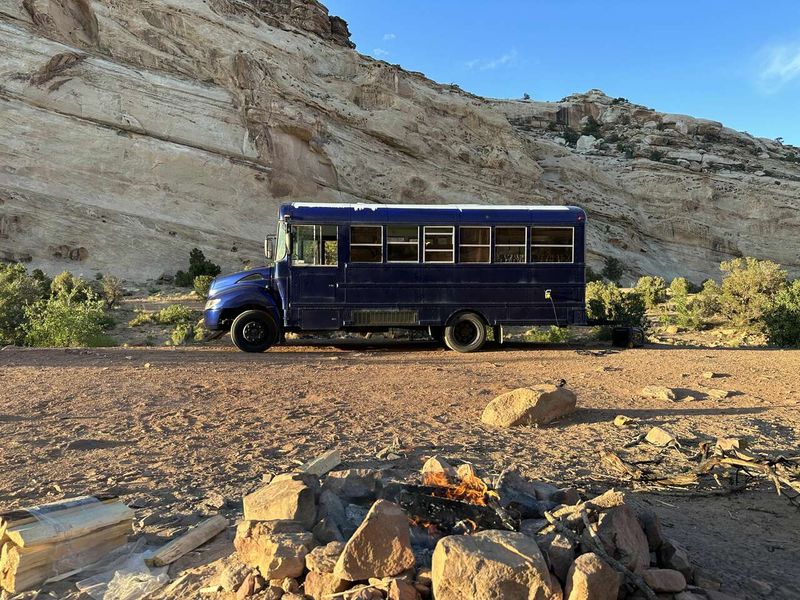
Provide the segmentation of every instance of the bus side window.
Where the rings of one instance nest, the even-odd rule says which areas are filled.
[[[294,225],[292,229],[292,266],[338,266],[338,228],[334,225]]]
[[[574,227],[533,227],[531,239],[532,245],[532,258],[535,263],[574,263]]]
[[[416,263],[419,261],[419,231],[417,226],[413,225],[387,225],[387,262]]]
[[[429,263],[454,263],[454,226],[424,226],[424,262]]]
[[[350,262],[369,263],[381,263],[383,260],[383,230],[382,226],[354,225],[350,227]]]
[[[459,230],[460,243],[459,244],[459,262],[464,263],[491,263],[491,228],[487,226],[477,226],[473,227],[461,226]]]
[[[503,226],[499,226],[495,228],[495,262],[500,263],[522,263],[526,262],[527,233],[527,227]]]

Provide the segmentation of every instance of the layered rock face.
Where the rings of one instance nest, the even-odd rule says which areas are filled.
[[[696,280],[717,274],[717,262],[742,254],[772,259],[800,272],[796,240],[800,229],[800,150],[731,130],[715,122],[661,113],[592,91],[553,103],[487,100],[354,52],[346,24],[314,0],[0,0],[0,259],[24,261],[52,272],[68,269],[88,275],[96,271],[142,280],[184,268],[190,248],[197,246],[227,271],[262,262],[262,238],[274,230],[278,205],[286,201],[575,204],[585,208],[589,216],[589,262],[598,265],[606,255],[623,259],[631,277],[639,274],[684,275]]]

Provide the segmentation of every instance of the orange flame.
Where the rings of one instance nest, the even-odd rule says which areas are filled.
[[[496,493],[490,490],[488,485],[470,469],[458,483],[451,483],[447,476],[444,472],[429,472],[423,474],[423,485],[441,488],[432,494],[442,497],[478,505],[487,505],[487,497],[497,497]]]

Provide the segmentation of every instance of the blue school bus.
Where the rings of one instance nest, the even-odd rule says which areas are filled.
[[[280,207],[277,235],[267,237],[265,252],[272,265],[216,278],[211,286],[204,313],[205,328],[224,334],[229,331],[236,346],[246,352],[261,352],[285,340],[286,332],[346,330],[363,332],[399,328],[425,329],[455,351],[468,352],[482,348],[492,330],[495,340],[502,340],[503,325],[586,325],[584,247],[586,216],[582,209],[568,206],[398,205],[290,203]]]

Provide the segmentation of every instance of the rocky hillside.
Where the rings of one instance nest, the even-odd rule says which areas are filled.
[[[686,275],[696,280],[716,274],[718,261],[742,254],[777,260],[797,274],[800,269],[797,240],[800,229],[800,150],[723,127],[720,123],[658,112],[593,90],[554,103],[486,100],[357,53],[352,47],[346,23],[312,0],[0,0],[0,259],[25,261],[50,271],[107,272],[135,279],[156,277],[185,266],[190,247],[198,246],[229,271],[260,260],[263,236],[274,229],[277,205],[288,200],[399,202],[571,203],[586,207],[590,217],[590,262],[597,266],[606,255],[622,258],[630,274]]]

